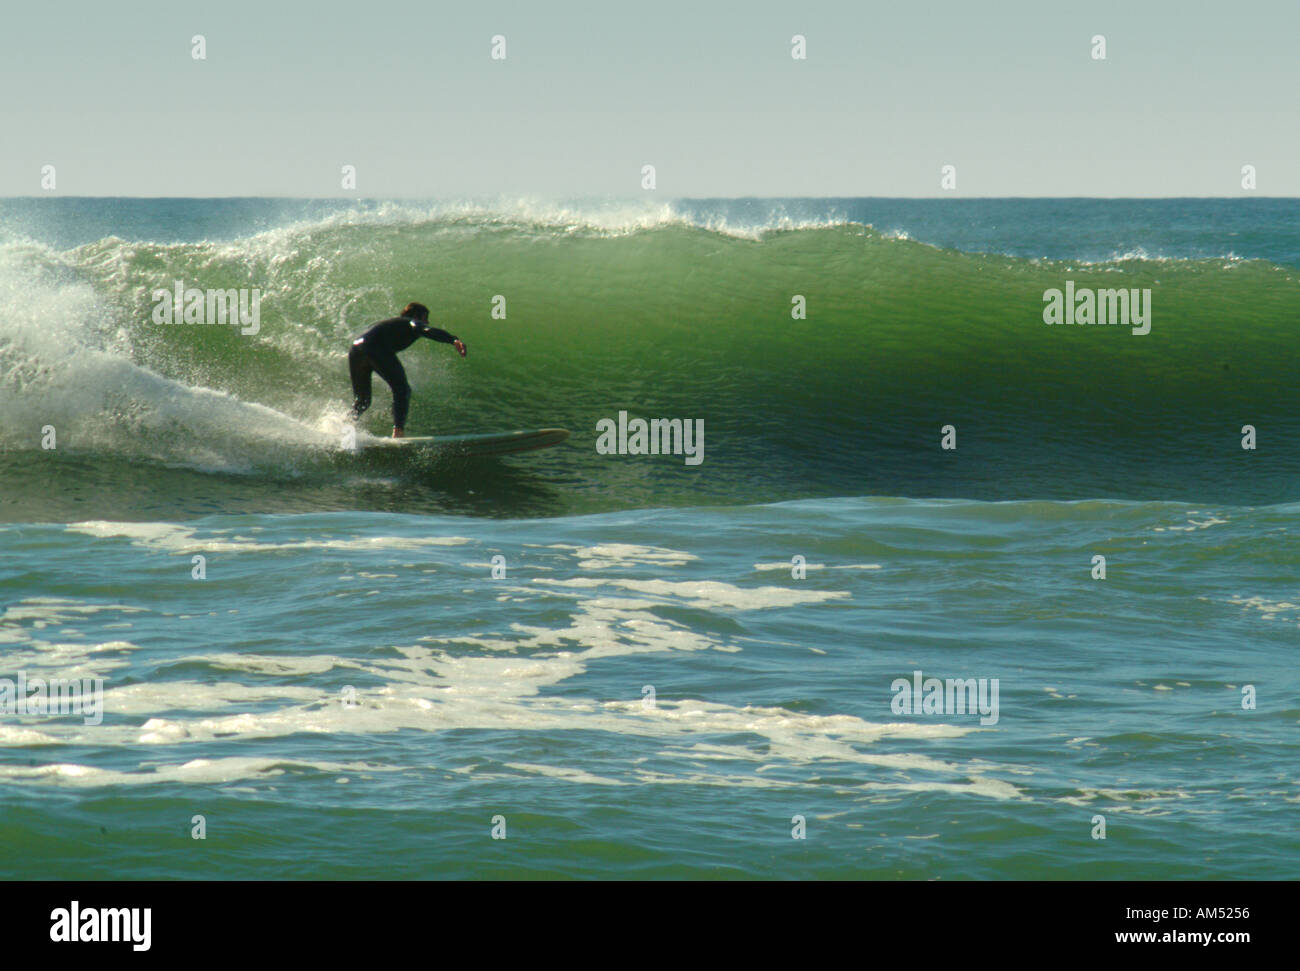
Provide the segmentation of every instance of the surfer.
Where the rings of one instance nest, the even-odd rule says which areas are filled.
[[[406,349],[420,337],[454,345],[462,357],[466,357],[466,344],[452,334],[428,324],[429,309],[423,305],[414,302],[407,305],[398,317],[387,319],[375,324],[353,342],[349,352],[349,370],[354,393],[353,420],[358,420],[371,404],[372,372],[378,374],[391,388],[393,396],[393,438],[403,438],[411,391],[397,353]]]

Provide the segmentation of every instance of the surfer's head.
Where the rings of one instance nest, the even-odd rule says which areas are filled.
[[[428,308],[422,304],[415,302],[407,304],[400,314],[401,317],[413,318],[424,321],[428,321],[429,313]]]

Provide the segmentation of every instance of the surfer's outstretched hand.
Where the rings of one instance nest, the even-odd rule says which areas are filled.
[[[458,351],[461,357],[465,357],[467,353],[467,349],[465,343],[458,339],[453,342],[455,347]]]

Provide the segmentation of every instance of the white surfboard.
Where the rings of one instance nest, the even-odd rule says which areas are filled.
[[[555,445],[567,439],[571,433],[566,429],[547,428],[496,433],[484,433],[438,436],[412,436],[401,438],[385,438],[365,443],[364,450],[397,448],[427,450],[451,455],[484,456],[502,455],[535,450]]]

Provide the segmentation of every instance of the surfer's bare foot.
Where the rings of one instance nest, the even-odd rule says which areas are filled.
[[[404,429],[397,427],[393,427],[392,438],[400,438],[404,437]]]

